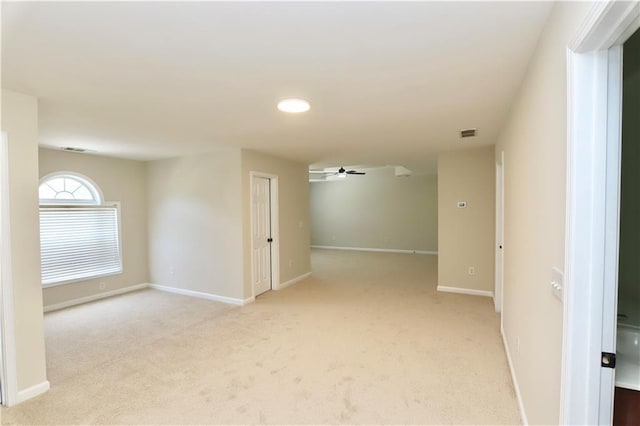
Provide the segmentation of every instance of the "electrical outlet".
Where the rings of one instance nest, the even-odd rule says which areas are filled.
[[[469,275],[474,275],[476,274],[475,267],[469,267],[468,272]]]
[[[100,282],[98,286],[100,290],[104,290],[106,288],[106,284],[104,282]]]

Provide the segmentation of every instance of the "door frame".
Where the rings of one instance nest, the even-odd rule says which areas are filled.
[[[615,352],[615,318],[617,306],[617,271],[620,182],[622,71],[622,43],[640,27],[640,3],[607,1],[594,4],[581,27],[576,32],[567,49],[567,110],[568,117],[566,220],[563,345],[561,383],[560,424],[604,424],[612,422],[615,370],[600,367],[601,351]]]
[[[280,273],[279,260],[280,256],[279,231],[279,207],[278,176],[276,175],[262,172],[250,171],[250,180],[249,184],[250,202],[249,208],[250,212],[250,230],[251,272],[251,297],[255,298],[256,294],[255,289],[253,284],[255,280],[253,274],[254,256],[253,237],[252,232],[254,220],[253,207],[254,196],[253,192],[254,178],[265,178],[270,180],[270,230],[273,241],[271,244],[271,290],[278,290],[280,287]]]
[[[0,318],[0,372],[2,384],[2,405],[9,406],[18,403],[16,354],[15,349],[15,338],[13,296],[13,288],[11,262],[11,235],[9,201],[9,185],[8,134],[3,131],[0,136],[0,254],[0,304],[2,308],[2,314]]]
[[[503,294],[504,272],[504,181],[504,151],[501,151],[496,163],[496,196],[495,215],[496,219],[495,224],[495,276],[494,303],[495,311],[499,313],[503,312]]]

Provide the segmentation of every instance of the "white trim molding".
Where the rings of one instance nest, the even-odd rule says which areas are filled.
[[[9,165],[8,136],[6,132],[2,132],[0,142],[0,220],[0,301],[2,309],[0,318],[1,336],[0,358],[2,362],[0,376],[2,383],[2,403],[7,406],[15,405],[18,398],[16,347],[14,316],[12,268],[11,225],[9,192]]]
[[[447,286],[437,285],[437,291],[442,292],[455,293],[493,298],[494,294],[492,291],[479,290]]]
[[[148,288],[166,292],[205,299],[218,302],[240,306],[246,305],[254,301],[254,297],[243,299],[234,298],[190,290],[167,286],[155,284],[144,283],[97,294],[81,298],[74,299],[56,304],[44,306],[44,312],[50,312],[86,303]]]
[[[600,358],[602,335],[604,277],[605,225],[605,195],[607,111],[608,50],[583,54],[568,53],[568,124],[565,259],[565,283],[563,303],[563,352],[561,384],[561,406],[560,423],[565,424],[598,424],[600,393]]]
[[[28,400],[36,397],[46,392],[50,389],[50,385],[49,381],[46,381],[30,387],[20,391],[17,394],[17,398],[15,402],[17,404],[24,402]]]
[[[525,426],[529,424],[526,413],[525,408],[521,394],[519,385],[516,377],[515,370],[513,364],[512,359],[503,328],[501,326],[501,334],[505,352],[507,359],[513,386],[515,391],[520,416],[521,420],[521,424]]]
[[[311,245],[311,248],[316,249],[340,250],[351,251],[376,252],[399,253],[415,254],[430,255],[436,255],[439,253],[436,251],[412,250],[404,249],[397,249],[375,248],[348,247],[337,246]]]
[[[295,284],[311,276],[313,272],[308,272],[306,273],[301,275],[285,282],[280,284],[277,288],[274,288],[274,290],[281,290],[285,288]]]
[[[70,300],[56,304],[48,305],[44,306],[44,311],[45,313],[54,311],[94,301],[119,295],[143,289],[148,287],[148,284],[139,284],[137,285],[131,286],[84,297]]]
[[[640,1],[625,1],[607,0],[595,2],[582,24],[577,30],[569,43],[568,48],[575,53],[584,53],[605,50],[615,45],[623,44],[640,26]]]
[[[149,284],[148,287],[157,290],[177,294],[209,300],[238,306],[242,306],[252,302],[254,299],[253,297],[246,299],[233,298],[229,297],[185,289],[155,284]]]

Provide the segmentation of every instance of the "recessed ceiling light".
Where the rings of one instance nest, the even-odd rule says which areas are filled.
[[[287,98],[279,101],[277,106],[280,111],[292,113],[299,113],[308,111],[310,108],[310,103],[306,100],[298,98]]]

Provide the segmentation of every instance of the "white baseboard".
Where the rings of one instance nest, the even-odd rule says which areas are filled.
[[[118,295],[146,288],[148,287],[148,284],[144,284],[140,284],[128,287],[122,288],[93,295],[75,299],[55,304],[49,305],[44,306],[44,313],[62,309],[73,306]]]
[[[148,286],[151,288],[162,291],[194,297],[235,305],[242,306],[253,301],[253,298],[245,299],[229,298],[231,297],[222,296],[196,291],[178,288],[155,284],[149,284]]]
[[[285,282],[279,284],[278,288],[274,288],[274,290],[281,290],[292,285],[297,283],[311,276],[312,272],[308,272],[306,273],[301,275]]]
[[[16,400],[14,405],[18,404],[33,398],[40,395],[44,393],[50,389],[50,385],[49,381],[45,381],[41,383],[20,391],[18,391]]]
[[[463,294],[472,295],[478,296],[489,297],[493,298],[494,294],[492,291],[487,291],[454,287],[437,285],[437,291]]]
[[[439,253],[436,251],[410,250],[402,249],[391,249],[371,248],[349,247],[331,246],[315,245],[311,245],[311,248],[325,249],[338,250],[359,251],[372,252],[378,252],[401,253],[415,254],[432,255],[436,255]]]
[[[503,329],[501,327],[501,334],[510,372],[511,377],[515,392],[519,411],[522,425],[528,425],[528,421],[521,394],[511,357],[510,352]]]

